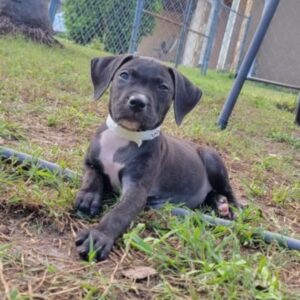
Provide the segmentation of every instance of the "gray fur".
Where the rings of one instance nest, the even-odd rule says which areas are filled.
[[[144,141],[140,147],[133,142],[125,141],[107,128],[105,123],[97,132],[90,145],[85,162],[85,174],[82,187],[76,199],[76,209],[83,213],[93,216],[99,213],[104,195],[108,193],[120,191],[121,197],[117,205],[101,219],[100,223],[94,228],[85,231],[79,234],[76,240],[76,244],[80,255],[83,259],[87,258],[91,238],[97,251],[97,259],[102,260],[107,257],[113,245],[114,240],[125,231],[131,222],[145,207],[149,199],[160,199],[176,203],[183,203],[192,209],[201,207],[205,202],[216,205],[219,195],[225,196],[230,204],[238,206],[231,188],[225,166],[216,152],[193,143],[162,134],[158,137],[149,141]],[[111,83],[109,106],[109,111],[115,122],[124,127],[139,131],[149,130],[161,125],[170,106],[174,102],[174,111],[177,124],[181,123],[183,118],[199,102],[202,92],[186,78],[173,69],[163,65],[155,60],[127,55],[113,57],[93,59],[91,72],[95,93],[95,98],[99,98]],[[119,177],[119,186],[116,186],[116,171]],[[130,102],[134,98],[134,105]]]

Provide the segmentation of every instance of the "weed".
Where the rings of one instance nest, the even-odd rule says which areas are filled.
[[[272,193],[272,202],[275,204],[280,205],[284,205],[288,202],[296,201],[300,199],[300,186],[299,182],[297,182],[293,185],[289,185],[289,184],[284,185],[280,185],[276,187],[273,188]]]
[[[24,139],[24,134],[22,128],[19,124],[9,121],[4,121],[0,116],[0,137],[10,140],[17,140]]]
[[[270,133],[269,137],[274,140],[280,143],[285,143],[297,149],[300,149],[300,138],[295,137],[290,135],[285,132],[274,132]]]
[[[275,104],[278,109],[287,111],[291,113],[294,113],[296,110],[296,103],[294,102],[295,103],[285,102],[280,102]]]
[[[173,281],[167,285],[167,290],[173,293],[175,289],[180,294],[193,293],[198,294],[203,293],[210,298],[217,299],[221,297],[228,299],[240,299],[245,297],[245,290],[247,290],[247,298],[268,299],[281,299],[282,295],[280,289],[278,274],[274,273],[274,265],[268,262],[265,255],[257,253],[253,256],[245,258],[241,257],[241,245],[237,235],[246,237],[251,244],[254,231],[247,224],[242,223],[243,217],[241,216],[236,225],[231,228],[217,226],[212,230],[203,221],[200,214],[194,214],[181,221],[174,217],[167,217],[169,231],[162,228],[156,223],[154,229],[155,235],[150,237],[142,237],[145,229],[145,224],[139,224],[129,233],[125,237],[125,244],[145,253],[154,264],[156,268],[166,276],[172,274]],[[184,280],[185,286],[176,285],[180,280]],[[249,217],[249,211],[244,213]]]

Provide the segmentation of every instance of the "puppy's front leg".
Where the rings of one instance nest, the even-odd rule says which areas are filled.
[[[103,180],[102,176],[98,170],[90,163],[86,162],[85,165],[84,174],[81,188],[76,197],[75,204],[75,208],[77,211],[86,215],[94,216],[100,212],[101,207],[101,203],[103,191]]]
[[[79,234],[76,239],[76,244],[79,254],[83,259],[87,259],[90,249],[96,251],[96,260],[102,260],[106,259],[113,245],[115,239],[123,233],[138,214],[140,212],[144,209],[147,199],[147,189],[138,184],[125,187],[119,203],[108,213],[104,216],[100,223],[95,227],[87,230]],[[93,248],[91,249],[91,244]]]

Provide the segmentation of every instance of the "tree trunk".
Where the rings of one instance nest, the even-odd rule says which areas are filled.
[[[18,34],[22,34],[31,39],[35,41],[49,45],[58,44],[58,43],[53,37],[53,33],[51,25],[49,20],[48,9],[48,0],[0,0],[0,35],[11,34],[15,35]]]

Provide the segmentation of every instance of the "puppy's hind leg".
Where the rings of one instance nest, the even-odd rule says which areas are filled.
[[[216,200],[215,206],[220,206],[224,199],[222,201],[222,196],[226,196],[228,204],[237,208],[241,208],[241,206],[237,201],[229,181],[228,173],[226,168],[223,162],[218,154],[214,150],[206,148],[200,148],[199,151],[200,156],[205,166],[210,184],[212,188],[215,193],[215,202]],[[233,213],[231,212],[231,213],[233,217]]]
[[[226,197],[222,195],[218,194],[214,191],[210,191],[202,205],[203,207],[207,206],[211,208],[216,214],[218,216],[222,218],[229,219],[234,219],[234,215],[232,211],[231,210]]]

